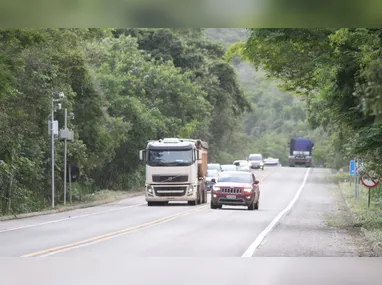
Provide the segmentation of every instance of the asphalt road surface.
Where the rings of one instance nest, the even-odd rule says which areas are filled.
[[[166,206],[148,207],[143,196],[128,199],[116,203],[62,213],[9,221],[0,222],[0,257],[55,257],[92,258],[93,262],[99,257],[103,258],[156,257],[197,257],[201,258],[232,257],[281,256],[320,257],[372,256],[370,249],[360,236],[326,225],[327,215],[338,211],[336,197],[331,189],[335,187],[324,178],[331,172],[327,169],[270,167],[263,171],[259,170],[254,171],[256,178],[260,180],[260,210],[249,211],[244,207],[231,207],[225,206],[221,209],[210,210],[209,203],[195,206],[179,203]],[[52,284],[73,284],[66,279],[66,283],[49,283]],[[270,282],[261,284],[278,284]]]

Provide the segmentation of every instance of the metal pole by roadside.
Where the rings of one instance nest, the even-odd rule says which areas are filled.
[[[357,198],[357,161],[355,157],[354,161],[355,165],[354,181],[354,196],[356,200]]]
[[[64,205],[66,205],[67,195],[67,158],[67,141],[65,137],[64,144]],[[67,108],[65,108],[64,113],[64,128],[66,131],[67,127]]]
[[[69,164],[69,183],[70,199],[70,204],[72,204],[72,190],[71,175],[71,164]]]
[[[52,176],[51,179],[51,188],[52,204],[52,208],[56,207],[55,206],[55,182],[54,168],[55,164],[54,149],[54,100],[52,97],[51,114],[51,160],[52,158],[51,167],[52,168],[51,171]]]

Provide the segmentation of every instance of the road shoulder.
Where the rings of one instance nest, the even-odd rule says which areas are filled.
[[[352,183],[339,181],[338,187],[340,194],[352,222],[351,225],[358,228],[363,234],[371,246],[376,257],[377,256],[382,257],[382,210],[380,201],[376,201],[372,196],[370,208],[368,208],[368,189],[361,185],[360,198],[358,201],[354,199],[354,184]]]
[[[68,212],[74,210],[99,206],[117,202],[122,200],[139,196],[144,195],[144,190],[140,189],[129,191],[118,191],[113,193],[113,195],[108,195],[114,191],[105,190],[99,192],[98,197],[96,197],[90,201],[77,202],[72,204],[67,204],[66,206],[62,205],[58,205],[55,209],[49,209],[41,211],[35,212],[26,213],[18,214],[14,215],[0,216],[0,222],[3,221],[22,219],[31,217],[47,215],[64,212]]]
[[[278,256],[299,257],[307,256],[312,257],[335,257],[374,256],[375,255],[360,228],[354,227],[351,213],[346,207],[345,201],[341,197],[341,193],[340,188],[326,179],[329,174],[328,170],[322,169],[313,169],[310,176],[299,199],[292,210],[287,214],[270,234],[254,254],[254,256],[270,256],[274,257]]]

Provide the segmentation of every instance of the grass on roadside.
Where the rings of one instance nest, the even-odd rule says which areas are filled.
[[[136,189],[132,189],[128,191],[119,191],[103,190],[92,193],[82,195],[80,200],[76,200],[69,204],[69,197],[67,197],[67,205],[60,204],[56,204],[54,209],[47,207],[35,212],[30,212],[10,215],[0,216],[0,221],[3,221],[16,218],[23,218],[35,216],[48,214],[58,212],[63,212],[83,208],[91,207],[114,202],[122,200],[128,198],[138,196],[144,194],[144,188],[138,188]]]
[[[124,191],[101,190],[91,194],[86,194],[82,196],[80,201],[75,201],[72,203],[67,202],[66,206],[65,206],[61,204],[57,205],[56,209],[63,209],[67,207],[71,207],[79,205],[94,204],[113,202],[138,195],[144,190],[141,189],[133,189],[135,190],[125,191]],[[69,196],[68,199],[69,201]]]
[[[368,231],[371,237],[378,245],[378,246],[382,246],[382,202],[380,201],[378,193],[376,193],[377,189],[371,190],[371,199],[370,208],[368,208],[368,189],[361,184],[360,187],[360,199],[355,201],[354,194],[354,183],[346,182],[340,182],[339,185],[341,191],[348,204],[355,215],[356,223],[358,224]]]

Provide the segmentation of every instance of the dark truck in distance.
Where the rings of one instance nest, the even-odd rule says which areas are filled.
[[[311,167],[312,165],[312,151],[314,147],[314,143],[309,139],[305,138],[293,138],[288,142],[289,148],[289,166],[291,167],[300,166]]]

